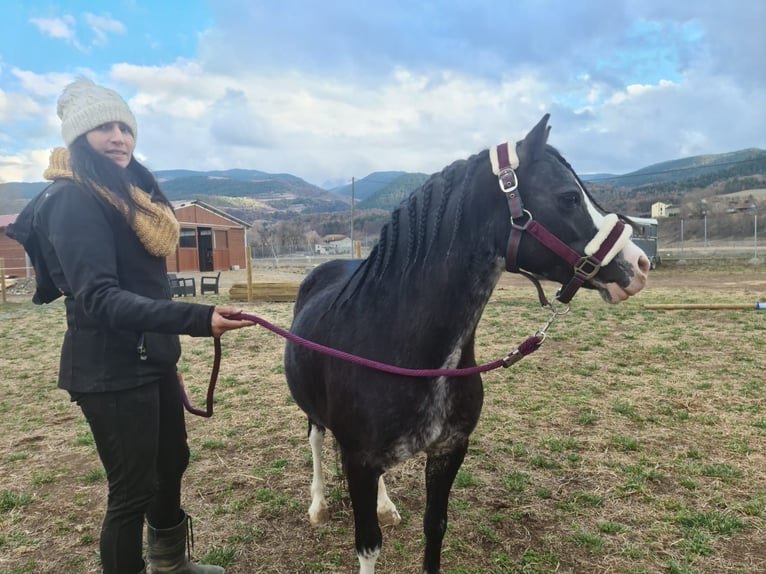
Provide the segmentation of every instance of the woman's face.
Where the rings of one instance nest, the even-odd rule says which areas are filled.
[[[100,154],[110,159],[120,166],[126,168],[131,160],[135,145],[135,138],[129,127],[125,124],[121,122],[110,122],[101,125],[86,133],[86,139],[93,149]]]

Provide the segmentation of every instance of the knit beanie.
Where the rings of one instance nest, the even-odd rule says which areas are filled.
[[[112,90],[98,85],[86,78],[80,78],[66,86],[58,100],[57,113],[62,122],[62,134],[64,142],[68,146],[79,136],[103,124],[111,122],[122,122],[130,128],[134,137],[137,138],[137,124],[134,116],[127,104],[118,93]]]

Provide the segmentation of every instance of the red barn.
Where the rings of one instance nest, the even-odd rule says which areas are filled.
[[[20,277],[25,277],[33,273],[27,262],[25,252],[21,244],[6,235],[7,227],[16,220],[17,214],[10,215],[0,215],[0,258],[3,259],[3,274]]]
[[[167,264],[169,272],[178,272],[199,271],[204,272],[226,270],[236,267],[244,269],[246,265],[247,241],[246,232],[250,225],[212,206],[197,200],[172,202],[181,228],[179,243],[175,256],[167,257]]]

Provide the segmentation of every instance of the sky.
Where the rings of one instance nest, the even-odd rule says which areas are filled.
[[[213,170],[240,168],[291,174],[327,189],[381,171],[433,172],[500,142],[521,140],[545,113],[551,113],[549,143],[560,151],[579,174],[626,173],[661,161],[766,146],[766,0],[385,0],[206,0],[0,0],[0,181],[40,181],[52,147],[63,145],[55,102],[65,86],[80,75],[116,90],[126,99],[138,120],[136,157],[152,170],[182,169]]]

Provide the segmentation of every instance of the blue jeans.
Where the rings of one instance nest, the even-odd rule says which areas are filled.
[[[180,502],[181,480],[189,461],[189,451],[180,388],[174,370],[158,381],[135,388],[115,392],[78,394],[73,396],[89,423],[101,461],[106,471],[108,484],[108,504],[99,539],[103,574],[137,574],[144,566],[142,547],[144,518],[155,528],[168,528],[178,524],[182,515]]]

